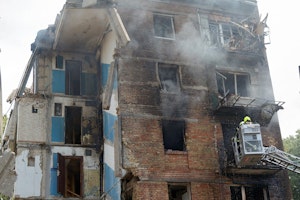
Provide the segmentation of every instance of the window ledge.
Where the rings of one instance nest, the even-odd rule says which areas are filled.
[[[189,152],[185,151],[174,150],[169,149],[165,151],[166,154],[173,155],[187,155],[188,153]]]

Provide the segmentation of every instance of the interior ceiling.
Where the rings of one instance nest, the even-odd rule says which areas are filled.
[[[57,25],[56,34],[53,48],[56,50],[67,51],[71,51],[91,53],[95,52],[96,47],[98,42],[102,36],[108,24],[108,20],[105,9],[101,9],[97,8],[93,9],[67,8],[63,10],[61,19]]]

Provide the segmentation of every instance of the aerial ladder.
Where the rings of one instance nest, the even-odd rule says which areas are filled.
[[[293,172],[300,174],[300,157],[295,156],[285,152],[278,149],[274,146],[264,147],[262,142],[262,138],[260,129],[260,125],[256,123],[245,123],[240,126],[235,135],[232,139],[232,143],[236,165],[239,167],[248,166],[252,166],[262,162],[266,163],[270,163]]]

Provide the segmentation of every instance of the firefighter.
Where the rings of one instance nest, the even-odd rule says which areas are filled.
[[[243,120],[244,121],[241,121],[239,125],[241,126],[242,124],[251,123],[252,122],[251,118],[247,115],[246,115]]]

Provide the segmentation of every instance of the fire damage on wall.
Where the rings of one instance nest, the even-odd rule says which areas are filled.
[[[277,199],[290,196],[287,176],[280,166],[261,161],[256,149],[250,154],[245,146],[259,141],[259,152],[263,154],[263,145],[283,148],[276,113],[283,108],[284,102],[274,100],[265,52],[265,45],[269,43],[267,16],[262,19],[258,17],[257,4],[242,2],[236,4],[225,0],[220,2],[212,1],[141,1],[139,5],[134,1],[110,1],[68,0],[54,24],[39,32],[31,47],[33,52],[18,88],[7,100],[15,104],[7,125],[2,146],[4,152],[14,151],[7,159],[15,162],[5,162],[16,167],[10,170],[17,176],[11,176],[15,186],[14,196],[23,199],[34,197],[45,198],[120,199],[124,200],[139,199],[245,199]],[[251,116],[252,125],[238,126],[245,115]],[[33,88],[27,89],[26,84],[33,70]],[[39,184],[34,184],[31,189],[24,186],[32,178]],[[249,141],[244,132],[247,128],[254,130]],[[8,173],[0,169],[0,181]],[[237,4],[240,10],[234,9]]]

